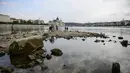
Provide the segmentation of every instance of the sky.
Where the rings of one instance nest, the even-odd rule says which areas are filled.
[[[79,22],[83,23],[90,22],[98,22],[115,21],[119,21],[123,19],[128,20],[130,19],[130,0],[0,0],[0,14],[5,14],[11,16],[9,17],[14,17],[20,19],[24,19],[26,20],[31,19],[33,20],[38,19],[45,20],[43,21],[47,22],[56,18],[57,17],[58,17],[63,20],[61,21],[68,22]]]

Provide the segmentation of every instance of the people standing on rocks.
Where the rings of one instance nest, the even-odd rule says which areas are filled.
[[[56,30],[58,30],[58,26],[56,24]]]
[[[12,24],[11,29],[11,34],[15,33],[14,32],[14,24]]]
[[[65,31],[68,31],[68,27],[65,26]]]

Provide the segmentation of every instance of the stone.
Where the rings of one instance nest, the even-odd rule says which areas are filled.
[[[28,55],[28,57],[32,60],[36,59],[35,56],[32,55]]]
[[[112,36],[115,37],[117,36]]]
[[[6,53],[4,51],[0,51],[0,57],[4,56]]]
[[[43,61],[40,59],[36,59],[36,63],[37,61],[40,65]]]
[[[0,67],[1,73],[11,73],[15,70],[13,68],[9,67]]]
[[[61,49],[55,48],[51,50],[51,54],[55,56],[60,56],[64,53],[60,50]]]
[[[82,39],[82,41],[85,41],[85,39]]]
[[[111,42],[112,40],[111,39],[107,42]]]
[[[52,55],[47,54],[46,56],[47,60],[50,60],[52,57]]]
[[[120,64],[116,62],[112,64],[112,73],[120,73]]]
[[[35,65],[36,63],[37,62],[33,61],[28,64],[30,67],[31,67]]]
[[[73,36],[69,36],[65,37],[67,40],[69,40],[73,38]]]
[[[104,42],[104,40],[101,40],[101,42]]]
[[[114,41],[115,44],[117,41]]]
[[[49,34],[48,33],[44,33],[43,36],[45,38],[49,37]]]
[[[122,37],[118,37],[119,40],[120,38],[120,40],[124,38]]]
[[[9,54],[12,55],[18,55],[25,54],[30,55],[28,54],[32,53],[32,51],[40,48],[41,50],[42,48],[44,45],[43,46],[42,36],[31,36],[31,37],[19,39],[17,39],[10,44],[9,47]]]
[[[128,40],[123,40],[122,42],[121,40],[121,44],[123,47],[127,47],[128,45]]]
[[[96,42],[97,43],[101,41],[97,39],[93,42]]]

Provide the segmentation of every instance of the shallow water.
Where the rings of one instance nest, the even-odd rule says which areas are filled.
[[[60,57],[53,57],[50,61],[46,60],[45,63],[49,67],[52,72],[53,73],[72,73],[111,73],[111,67],[113,62],[119,62],[121,66],[121,69],[122,73],[129,73],[130,71],[130,46],[126,47],[123,47],[120,43],[121,40],[118,39],[118,36],[123,36],[124,38],[125,39],[130,41],[129,36],[130,38],[130,29],[128,28],[109,28],[93,27],[85,28],[77,27],[73,28],[73,27],[68,28],[72,31],[82,31],[95,32],[102,33],[100,32],[107,34],[110,38],[107,39],[102,39],[106,41],[104,46],[102,42],[98,43],[93,42],[97,39],[101,39],[103,38],[85,38],[85,41],[82,41],[82,38],[78,38],[78,37],[74,39],[67,40],[62,38],[58,39],[55,38],[54,42],[52,44],[49,40],[45,42],[44,42],[46,49],[49,51],[54,48],[60,48],[63,52],[64,54]],[[113,40],[110,42],[108,42],[109,39]],[[117,41],[115,44],[114,41]],[[117,37],[112,37],[115,36]]]
[[[63,55],[59,57],[57,57],[53,56],[51,60],[46,60],[45,59],[44,64],[48,66],[49,69],[46,70],[45,73],[82,73],[111,73],[111,67],[113,62],[119,62],[121,67],[121,72],[124,73],[130,73],[130,45],[127,47],[123,47],[120,43],[121,40],[118,39],[118,36],[123,36],[125,40],[126,40],[130,41],[130,28],[122,28],[104,27],[69,27],[69,31],[78,31],[93,32],[102,33],[100,32],[107,34],[110,38],[105,39],[101,38],[97,38],[91,37],[85,38],[85,41],[82,41],[82,38],[77,37],[73,39],[67,40],[63,38],[57,38],[59,39],[54,38],[54,40],[50,42],[50,40],[44,41],[45,48],[47,49],[47,53],[50,53],[50,50],[55,48],[59,48],[63,51]],[[0,67],[1,65],[10,66],[14,66],[10,64],[10,59],[8,55],[3,56],[5,57],[0,57]],[[102,40],[102,39],[106,41],[103,43],[101,42],[99,43],[97,43],[93,42],[97,39]],[[110,43],[109,41],[108,43],[109,39],[113,40]],[[115,44],[114,41],[117,41]],[[26,73],[26,70],[25,72],[22,73]],[[112,37],[115,36],[117,37]],[[103,44],[105,43],[105,45]]]

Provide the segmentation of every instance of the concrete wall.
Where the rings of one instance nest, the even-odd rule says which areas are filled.
[[[0,14],[0,22],[10,22],[10,17],[8,15],[4,15]]]

